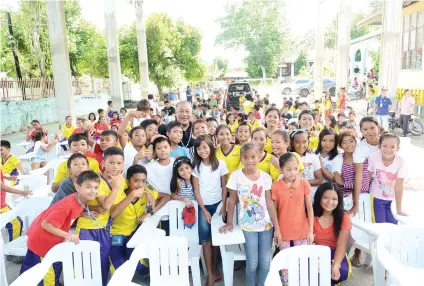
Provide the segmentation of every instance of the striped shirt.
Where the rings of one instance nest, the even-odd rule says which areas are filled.
[[[353,163],[351,164],[347,164],[343,163],[341,172],[341,176],[343,180],[344,184],[342,187],[342,191],[343,197],[344,197],[353,193],[355,178],[355,167]],[[366,159],[363,164],[363,180],[361,190],[361,192],[369,192],[370,183],[371,179],[370,173],[368,170],[368,159]]]
[[[178,195],[181,196],[185,197],[191,200],[195,200],[193,185],[192,184],[188,184],[185,180],[182,180],[181,183],[181,190]]]

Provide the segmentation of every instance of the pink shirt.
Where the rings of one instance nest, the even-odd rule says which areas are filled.
[[[370,188],[370,194],[376,198],[384,200],[393,200],[395,197],[394,187],[397,179],[405,178],[406,174],[406,170],[405,163],[404,159],[400,156],[396,155],[393,161],[389,166],[385,166],[382,160],[382,155],[379,149],[370,155],[369,160],[369,164],[368,169],[371,173],[373,177]]]
[[[415,103],[415,101],[413,97],[411,96],[405,97],[405,95],[402,99],[401,104],[401,114],[404,115],[411,115],[413,112],[413,107]]]

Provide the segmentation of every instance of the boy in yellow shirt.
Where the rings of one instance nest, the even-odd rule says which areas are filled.
[[[11,151],[11,145],[9,141],[5,140],[1,140],[1,168],[4,178],[12,181],[12,185],[16,185],[16,179],[15,181],[16,176],[18,176],[21,169],[20,161],[19,157],[15,156],[16,155],[11,154],[10,149]]]
[[[99,162],[95,159],[87,156],[88,146],[88,142],[89,142],[88,138],[85,134],[81,133],[77,133],[70,136],[68,140],[68,144],[70,148],[70,153],[72,154],[79,153],[87,157],[89,165],[89,169],[97,173],[100,173]],[[67,167],[67,161],[65,161],[59,165],[56,171],[56,174],[51,187],[52,192],[56,192],[59,188],[61,182],[65,179],[71,176]]]
[[[255,119],[255,113],[254,111],[250,111],[248,114],[248,118],[247,122],[251,129],[251,130],[255,130],[256,128],[261,127],[261,125],[259,121]]]
[[[88,201],[87,205],[90,211],[84,213],[78,219],[76,227],[76,232],[80,240],[90,240],[100,242],[100,257],[103,285],[106,285],[109,271],[109,255],[111,244],[110,228],[112,221],[110,218],[110,209],[119,202],[123,200],[127,186],[126,180],[122,174],[123,171],[124,159],[123,151],[117,147],[110,147],[104,151],[104,171],[101,176],[100,183],[96,199]]]
[[[145,167],[140,165],[132,165],[127,171],[128,189],[125,190],[125,194],[121,197],[121,201],[112,207],[110,214],[113,221],[111,229],[112,241],[110,252],[111,271],[112,275],[125,261],[129,260],[133,250],[132,248],[127,248],[127,244],[140,225],[152,215],[154,206],[159,193],[155,190],[146,189],[147,181],[147,171]],[[145,276],[148,272],[147,265],[143,262],[137,266],[137,272]]]

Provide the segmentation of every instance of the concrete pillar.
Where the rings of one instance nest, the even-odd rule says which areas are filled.
[[[367,47],[364,47],[362,50],[362,59],[361,57],[362,64],[361,75],[360,79],[363,80],[366,78],[366,74],[364,74],[365,70],[366,70],[368,74],[370,70],[368,69],[367,68],[367,61],[368,51]]]
[[[138,50],[139,68],[140,78],[141,92],[142,98],[146,99],[149,92],[149,79],[148,66],[147,49],[145,29],[145,23],[143,9],[144,0],[139,1],[140,8],[136,12],[136,21],[137,43]]]
[[[337,45],[336,73],[336,90],[338,90],[342,87],[347,87],[348,82],[349,62],[350,39],[351,27],[351,18],[352,12],[350,9],[350,0],[339,0],[338,24]]]
[[[108,61],[109,79],[110,85],[113,104],[115,110],[119,110],[120,108],[124,106],[123,101],[122,85],[121,70],[119,50],[119,40],[117,24],[116,17],[116,5],[115,0],[104,0],[105,26],[105,30],[107,41],[107,51]]]
[[[315,50],[314,73],[314,94],[315,100],[320,100],[323,95],[323,69],[324,51],[325,53],[324,44],[324,26],[322,18],[322,8],[321,4],[322,0],[315,0],[316,6],[317,16],[317,20],[315,34]]]
[[[388,87],[388,93],[395,106],[396,91],[398,80],[398,76],[401,66],[401,52],[402,30],[403,25],[402,8],[402,0],[385,0],[383,7],[382,30],[380,56],[379,87],[379,93],[384,85]]]
[[[50,45],[52,62],[52,67],[54,82],[54,86],[57,108],[59,123],[61,124],[65,123],[65,117],[70,115],[74,118],[75,112],[73,107],[72,80],[67,39],[67,32],[65,22],[64,6],[65,2],[61,0],[50,0],[46,2],[46,11],[48,19],[48,28]]]
[[[295,64],[293,63],[291,63],[291,77],[294,78],[295,74]]]

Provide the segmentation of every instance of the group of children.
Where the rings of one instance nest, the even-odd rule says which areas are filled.
[[[62,241],[94,240],[100,242],[103,285],[107,282],[110,268],[111,274],[130,257],[132,249],[125,246],[140,225],[172,199],[184,201],[188,207],[193,207],[193,202],[197,201],[199,240],[202,245],[208,273],[207,286],[223,279],[217,268],[217,249],[212,247],[211,220],[216,211],[227,222],[220,232],[232,230],[234,207],[239,202],[238,217],[246,239],[246,285],[263,285],[269,269],[272,240],[279,249],[314,243],[332,248],[332,284],[348,279],[351,270],[346,251],[351,228],[350,215],[358,211],[360,192],[371,193],[373,217],[377,223],[386,222],[396,223],[390,208],[392,200],[396,198],[396,209],[399,214],[404,214],[401,209],[405,163],[397,153],[400,141],[394,133],[382,133],[377,120],[370,116],[362,118],[358,127],[363,137],[358,143],[356,130],[340,120],[336,125],[326,116],[323,123],[321,110],[310,111],[307,104],[294,121],[281,123],[287,114],[288,105],[283,107],[283,112],[274,106],[267,108],[263,114],[262,123],[250,111],[245,119],[242,112],[226,114],[226,119],[211,117],[206,119],[193,117],[191,135],[195,139],[193,146],[182,147],[184,128],[178,121],[171,121],[167,124],[160,118],[151,119],[149,102],[141,100],[136,109],[112,120],[121,120],[116,129],[89,129],[78,125],[80,133],[73,133],[68,138],[70,158],[58,167],[52,188],[55,195],[51,206],[34,221],[28,231],[28,252],[23,262],[21,273],[38,263],[53,246]],[[11,146],[2,142],[2,170],[6,175],[7,157]],[[60,272],[60,265],[55,265],[44,282],[54,284]],[[169,218],[163,216],[160,226],[169,236]],[[144,275],[148,275],[148,263],[141,261],[138,270]],[[360,266],[358,249],[351,259],[354,266]],[[68,234],[72,223],[76,226],[76,234]],[[287,270],[282,270],[282,279],[287,283]],[[9,191],[2,183],[2,190]],[[107,111],[113,116],[118,113]],[[357,125],[354,119],[349,123]],[[339,119],[345,115],[341,111]]]

